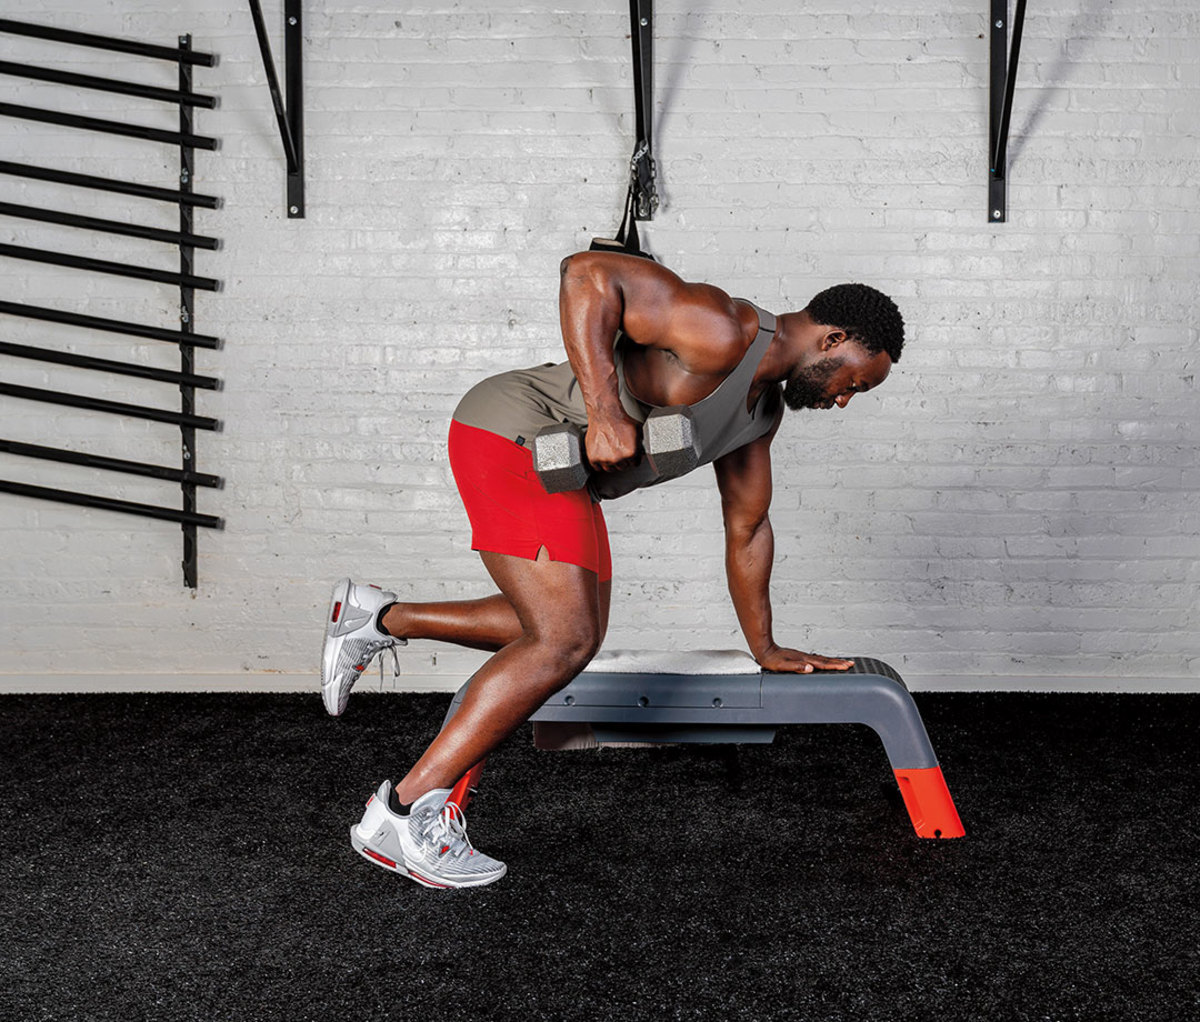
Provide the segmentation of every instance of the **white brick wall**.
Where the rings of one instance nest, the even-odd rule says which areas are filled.
[[[661,1],[656,26],[657,151],[665,206],[646,234],[671,267],[783,312],[842,279],[865,280],[894,295],[909,322],[910,348],[888,385],[842,412],[791,416],[777,441],[775,614],[779,639],[810,649],[880,655],[918,685],[1198,687],[1197,280],[1200,263],[1200,14],[1185,0],[1154,0],[1137,11],[1042,2],[1028,17],[1011,137],[1010,223],[986,223],[987,6],[841,0],[823,5],[747,0],[732,12]],[[222,253],[197,253],[197,271],[226,281],[223,294],[197,296],[199,330],[224,337],[224,351],[196,353],[200,371],[222,376],[225,390],[198,395],[199,412],[223,419],[224,433],[199,436],[200,468],[226,476],[224,492],[202,491],[201,509],[225,517],[225,532],[201,532],[199,592],[181,587],[179,530],[163,523],[0,495],[0,675],[3,688],[159,686],[311,686],[329,581],[347,572],[431,599],[488,593],[441,449],[450,410],[472,381],[499,369],[561,357],[556,318],[557,261],[598,233],[611,233],[631,143],[632,107],[625,5],[566,12],[538,2],[323,3],[306,15],[307,220],[283,218],[283,160],[248,12],[241,0],[42,0],[35,10],[4,3],[5,16],[170,44],[184,30],[222,63],[196,72],[196,89],[221,96],[220,110],[197,112],[197,130],[223,138],[220,154],[197,153],[198,189],[225,197],[222,211],[197,211],[197,229],[225,239]],[[724,589],[718,500],[707,470],[676,484],[608,506],[617,567],[610,647],[721,647],[742,645]],[[0,158],[170,185],[177,158],[169,147],[0,118]],[[0,259],[3,297],[171,326],[178,295],[170,288]],[[167,463],[178,457],[171,428],[0,398],[0,436]],[[0,176],[0,198],[173,227],[171,206]],[[0,77],[0,99],[172,127],[174,113],[151,103]],[[0,357],[0,379],[171,407],[170,387]],[[172,67],[0,34],[0,57],[173,85]],[[0,239],[172,268],[171,249],[0,217]],[[171,366],[172,346],[0,317],[3,338]],[[170,503],[168,485],[0,454],[0,477]],[[400,652],[404,686],[455,686],[480,657],[419,642]],[[264,5],[281,59],[282,4]]]

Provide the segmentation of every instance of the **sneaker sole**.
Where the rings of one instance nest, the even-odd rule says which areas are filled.
[[[432,880],[408,868],[404,863],[396,861],[373,849],[359,837],[356,826],[351,826],[349,830],[351,843],[355,850],[369,862],[386,870],[408,877],[424,887],[435,889],[453,889],[465,887],[483,886],[501,879],[507,871],[507,866],[496,876],[470,882],[456,883],[449,883]]]

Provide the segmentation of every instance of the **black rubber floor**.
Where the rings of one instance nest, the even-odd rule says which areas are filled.
[[[32,1020],[733,1019],[1171,1020],[1200,1017],[1199,696],[918,695],[917,699],[969,836],[958,841],[926,842],[913,835],[879,741],[864,727],[789,728],[772,746],[545,753],[532,749],[527,727],[492,758],[470,818],[474,843],[510,865],[500,884],[476,891],[431,892],[373,866],[351,852],[346,834],[378,780],[399,775],[439,724],[448,696],[354,696],[343,719],[327,719],[316,696],[49,696],[0,698],[0,1019]]]

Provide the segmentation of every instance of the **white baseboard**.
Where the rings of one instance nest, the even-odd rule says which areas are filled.
[[[316,674],[240,673],[236,674],[18,674],[0,675],[0,695],[40,693],[202,693],[207,692],[312,693],[315,699],[320,687]],[[1032,692],[1164,694],[1200,694],[1200,677],[1126,677],[1122,678],[1030,676],[917,676],[905,680],[912,692]],[[467,680],[467,676],[429,675],[404,675],[381,684],[379,676],[362,678],[354,692],[454,692]]]

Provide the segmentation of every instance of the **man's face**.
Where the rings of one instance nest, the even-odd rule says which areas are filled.
[[[880,384],[889,374],[892,363],[890,358],[884,351],[871,355],[857,342],[847,340],[836,346],[834,352],[806,366],[798,367],[785,385],[784,400],[790,409],[828,409],[836,405],[844,408],[855,393],[864,392]]]

